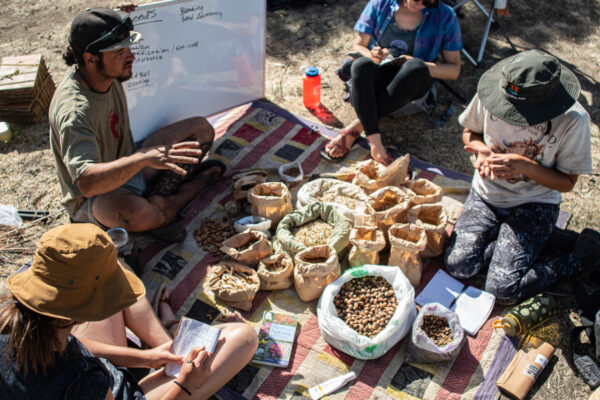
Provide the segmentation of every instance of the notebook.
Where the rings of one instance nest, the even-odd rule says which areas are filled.
[[[178,328],[171,350],[174,354],[186,357],[194,347],[198,348],[205,347],[206,351],[213,353],[219,337],[220,329],[214,327],[200,321],[186,317],[183,317],[180,321]],[[167,363],[165,366],[165,372],[168,376],[177,377],[181,369],[181,365],[176,363]]]
[[[416,298],[415,302],[422,307],[424,304],[436,302],[441,304],[457,314],[461,325],[465,332],[473,336],[475,335],[488,318],[493,308],[495,301],[495,296],[488,292],[464,284],[452,277],[447,273],[440,269]]]

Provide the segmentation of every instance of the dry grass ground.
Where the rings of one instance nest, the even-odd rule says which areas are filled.
[[[481,68],[476,68],[463,58],[461,77],[449,84],[467,100],[474,94],[478,79],[485,70],[499,60],[521,50],[540,48],[554,55],[575,72],[581,82],[582,92],[579,100],[591,115],[594,174],[580,177],[576,189],[564,196],[562,208],[573,214],[568,227],[578,232],[585,227],[600,229],[600,193],[598,164],[600,141],[600,87],[598,83],[600,76],[600,0],[509,1],[511,18],[500,17],[499,25],[492,28]],[[349,104],[342,101],[343,87],[334,71],[350,49],[353,36],[352,27],[367,0],[350,1],[332,0],[326,5],[310,3],[303,7],[295,7],[267,13],[266,98],[279,106],[304,117],[316,118],[301,105],[301,66],[317,65],[323,74],[322,103],[343,126],[354,118],[354,111]],[[51,218],[26,230],[22,248],[33,249],[37,238],[49,227],[67,222],[67,217],[61,213],[59,188],[48,143],[48,120],[44,117],[38,124],[15,127],[16,135],[9,143],[0,143],[0,204],[11,204],[20,209],[43,209],[52,212]],[[70,22],[78,10],[94,6],[106,6],[107,2],[75,0],[0,0],[0,56],[40,53],[44,56],[55,82],[59,82],[66,69],[60,56],[65,46]],[[407,152],[429,162],[471,174],[469,157],[462,149],[457,116],[466,106],[441,87],[439,95],[453,98],[456,111],[446,124],[434,128],[422,114],[395,119],[385,118],[382,123],[385,143],[402,153]],[[590,391],[582,380],[575,377],[564,356],[567,346],[563,337],[554,360],[532,392],[533,399],[586,399]],[[477,52],[485,18],[470,3],[463,7],[464,17],[460,20],[466,48]],[[31,249],[15,254],[0,250],[0,280],[13,272],[31,257]],[[568,300],[561,300],[562,311],[557,319],[563,328],[570,325],[575,318],[569,310],[573,303]]]

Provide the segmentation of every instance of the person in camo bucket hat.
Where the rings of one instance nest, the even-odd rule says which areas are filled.
[[[507,58],[499,62],[483,74],[478,83],[477,92],[480,99],[486,109],[495,116],[511,124],[522,126],[532,126],[552,119],[568,110],[576,101],[580,92],[580,85],[575,75],[567,68],[562,66],[556,58],[538,50],[530,50]]]
[[[449,240],[445,256],[447,269],[457,279],[468,279],[487,269],[485,290],[494,294],[500,304],[513,304],[529,298],[561,279],[576,273],[592,273],[600,269],[600,234],[587,228],[580,234],[559,229],[555,226],[560,210],[561,192],[571,192],[580,174],[592,173],[590,117],[577,99],[581,88],[575,75],[554,57],[538,50],[529,50],[504,59],[485,72],[480,79],[476,94],[458,120],[464,128],[463,134],[464,150],[475,155],[474,172],[471,190]]]

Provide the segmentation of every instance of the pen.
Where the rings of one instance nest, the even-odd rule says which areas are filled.
[[[465,292],[467,290],[468,286],[469,285],[463,284],[463,286],[461,290],[458,294],[453,300],[450,304],[448,308],[451,310],[453,308],[461,294]]]

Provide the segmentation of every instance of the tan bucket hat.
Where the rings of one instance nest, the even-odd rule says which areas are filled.
[[[30,309],[40,314],[64,320],[83,321],[95,321],[102,320],[128,307],[145,295],[144,285],[133,273],[126,270],[118,263],[115,248],[109,236],[98,227],[92,224],[70,224],[51,229],[41,237],[32,265],[29,269],[11,276],[7,281],[8,288],[18,301]]]

